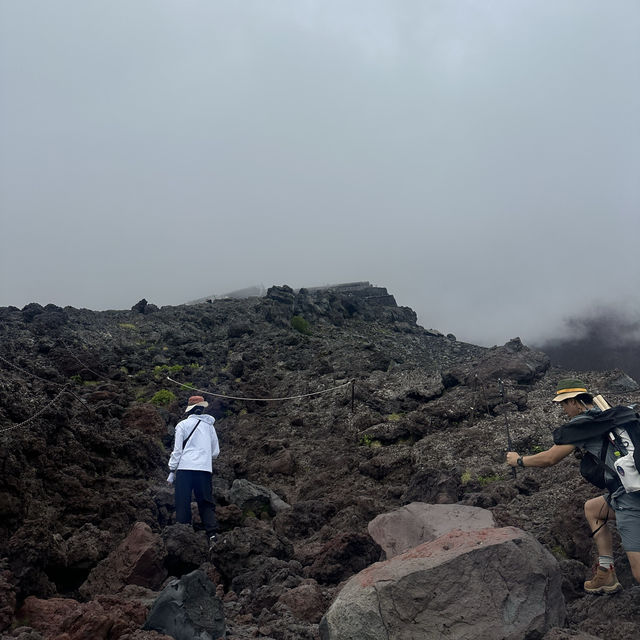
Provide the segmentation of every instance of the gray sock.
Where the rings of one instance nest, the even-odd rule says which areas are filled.
[[[601,568],[609,570],[613,567],[613,557],[609,556],[599,556],[598,561],[598,563]]]

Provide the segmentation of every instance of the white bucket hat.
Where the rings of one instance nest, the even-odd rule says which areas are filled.
[[[187,413],[197,406],[207,407],[209,402],[206,402],[202,396],[191,396],[188,401],[188,405],[186,408],[185,413]]]

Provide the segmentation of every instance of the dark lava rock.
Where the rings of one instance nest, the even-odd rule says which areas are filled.
[[[574,624],[595,629],[606,621],[599,607],[584,607],[581,584],[595,552],[582,513],[582,503],[593,495],[570,457],[552,469],[522,469],[514,480],[505,465],[505,418],[509,419],[514,446],[524,455],[547,448],[559,419],[551,403],[557,378],[577,376],[617,404],[639,402],[640,393],[623,372],[575,372],[549,368],[547,357],[515,340],[493,350],[461,342],[417,325],[414,311],[400,307],[384,288],[357,285],[353,288],[295,291],[289,286],[272,287],[265,297],[158,308],[141,300],[132,310],[98,312],[36,304],[0,310],[0,619],[19,629],[16,613],[28,597],[37,599],[40,611],[68,599],[88,626],[115,619],[103,598],[121,598],[137,579],[135,572],[101,573],[96,569],[123,543],[136,523],[146,526],[157,543],[152,588],[161,588],[167,571],[183,575],[196,567],[205,572],[222,596],[231,639],[264,636],[282,640],[317,639],[319,596],[328,608],[341,582],[380,558],[380,550],[366,533],[370,520],[414,500],[487,506],[501,524],[522,527],[563,561],[563,588]],[[194,503],[193,526],[175,524],[174,488],[166,484],[167,463],[173,444],[172,434],[195,387],[208,398],[222,450],[214,465],[214,491],[220,528],[218,541],[211,553]],[[616,568],[627,591],[634,582],[614,531]],[[620,614],[634,626],[633,602],[620,598]],[[95,589],[82,589],[89,601],[81,603],[80,586],[93,574]],[[505,380],[506,403],[500,393],[497,378]],[[125,640],[144,640],[129,630]]]
[[[176,640],[215,640],[224,636],[226,632],[222,602],[216,597],[216,588],[203,571],[197,569],[178,580],[171,581],[163,590],[154,603],[142,629],[158,631],[169,635]]]

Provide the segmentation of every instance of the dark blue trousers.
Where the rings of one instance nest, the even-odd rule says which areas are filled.
[[[212,474],[206,471],[192,470],[177,470],[175,484],[175,496],[176,518],[178,523],[191,524],[191,497],[193,492],[197,503],[201,520],[209,537],[216,533],[218,527],[215,512],[215,504],[212,494]]]

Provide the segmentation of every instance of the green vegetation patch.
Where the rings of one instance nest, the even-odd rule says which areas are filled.
[[[156,377],[161,376],[167,373],[171,374],[175,374],[181,372],[185,366],[179,364],[170,366],[165,364],[162,365],[156,365],[153,370],[153,372]]]
[[[162,389],[154,394],[150,402],[157,406],[167,406],[173,403],[177,400],[175,394],[168,390]]]
[[[369,447],[374,448],[378,448],[382,446],[382,442],[380,440],[373,438],[368,434],[364,434],[360,439],[360,445]]]
[[[482,486],[486,486],[490,484],[494,483],[503,479],[501,475],[495,474],[496,475],[484,476],[478,476],[478,483]]]
[[[301,316],[293,316],[291,320],[291,325],[293,329],[304,335],[311,335],[310,323]]]

